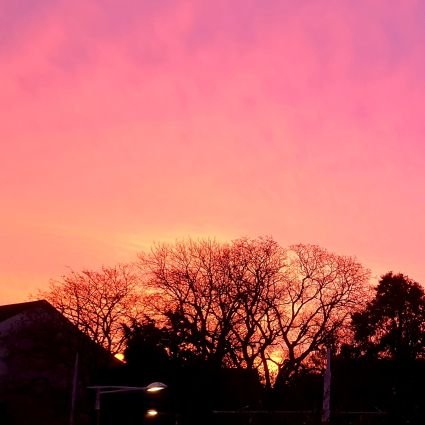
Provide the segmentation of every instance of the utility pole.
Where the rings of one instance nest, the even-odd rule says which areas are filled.
[[[77,352],[76,354],[74,368],[73,378],[72,385],[71,400],[70,419],[69,423],[70,425],[74,425],[75,417],[75,410],[77,391],[78,384],[79,364],[79,353]]]
[[[321,420],[323,425],[330,425],[331,408],[330,410],[331,388],[331,348],[329,345],[327,348],[327,358],[326,369],[324,375],[323,395],[322,416]]]

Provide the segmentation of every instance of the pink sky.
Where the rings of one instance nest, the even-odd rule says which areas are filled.
[[[70,270],[134,260],[136,253],[157,241],[169,241],[188,236],[211,236],[226,240],[242,236],[271,235],[284,246],[297,242],[316,243],[340,254],[354,255],[377,276],[389,270],[400,271],[425,284],[423,255],[425,204],[425,2],[418,0],[278,0],[213,0],[209,1],[137,0],[36,0],[18,1],[0,0],[0,188],[0,304],[24,300],[33,292]]]

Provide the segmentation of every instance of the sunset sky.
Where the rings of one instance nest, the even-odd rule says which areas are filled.
[[[137,252],[149,248],[153,241],[173,241],[177,238],[211,236],[224,241],[243,236],[271,235],[284,246],[298,242],[318,244],[340,254],[354,255],[377,276],[389,270],[400,271],[425,284],[425,24],[425,1],[418,0],[56,0],[0,0],[0,221],[0,304],[26,300],[29,294],[70,270],[134,260]]]

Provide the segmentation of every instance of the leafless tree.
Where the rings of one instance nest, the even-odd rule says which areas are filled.
[[[150,303],[159,315],[173,319],[174,332],[180,336],[180,347],[195,353],[198,358],[220,365],[259,369],[266,385],[270,386],[272,382],[270,368],[273,361],[283,379],[289,378],[317,351],[338,338],[350,315],[364,298],[369,272],[353,258],[336,255],[314,245],[295,245],[285,250],[270,238],[249,239],[243,238],[227,244],[209,240],[195,241],[191,240],[155,246],[150,253],[140,255],[140,263],[150,295]]]
[[[202,360],[220,364],[226,355],[227,349],[227,337],[238,303],[233,290],[227,283],[227,278],[221,265],[221,246],[217,242],[209,240],[197,241],[189,240],[172,245],[166,244],[154,246],[150,254],[143,254],[139,256],[141,268],[146,278],[145,282],[148,288],[151,306],[155,307],[157,312],[172,319],[177,332],[182,333],[181,348],[191,350]]]
[[[232,349],[230,353],[234,364],[240,367],[255,368],[259,370],[267,387],[271,386],[272,382],[268,352],[276,345],[279,331],[275,307],[281,295],[280,281],[286,266],[286,253],[272,238],[244,239],[235,240],[227,249],[224,264],[226,268],[230,285],[235,288],[236,296],[239,301],[229,337]]]
[[[139,290],[137,274],[133,266],[129,265],[119,265],[114,267],[103,267],[99,270],[84,270],[80,272],[73,271],[56,281],[51,281],[49,289],[39,292],[38,296],[47,300],[59,311],[82,331],[113,354],[121,352],[123,347],[124,337],[122,325],[140,317],[141,297]]]
[[[132,325],[142,312],[168,328],[170,339],[169,351],[175,350],[181,358],[188,358],[218,366],[229,366],[259,370],[267,387],[272,385],[271,367],[273,362],[282,380],[288,379],[325,346],[336,341],[348,324],[348,319],[365,298],[365,290],[369,272],[353,258],[334,254],[314,245],[295,245],[285,250],[271,238],[241,239],[224,244],[213,240],[187,240],[169,244],[157,244],[147,253],[140,253],[137,270],[128,264],[94,271],[72,272],[58,281],[51,282],[50,288],[40,294],[95,341],[114,353],[121,351],[124,341],[123,324]]]
[[[276,306],[280,338],[280,350],[282,358],[278,365],[282,379],[288,379],[292,374],[296,373],[304,362],[315,352],[327,344],[334,343],[338,336],[348,325],[348,321],[351,313],[360,307],[366,296],[365,291],[370,272],[353,258],[337,255],[315,245],[305,245],[299,244],[291,247],[288,251],[288,266],[281,282],[282,286],[281,298]]]
[[[226,245],[210,240],[176,242],[173,246],[169,244],[155,246],[150,254],[141,254],[140,259],[141,268],[145,273],[147,285],[150,289],[151,305],[156,307],[157,311],[174,319],[173,326],[182,326],[175,331],[185,336],[181,341],[182,348],[192,350],[203,360],[218,365],[224,364],[229,366],[261,369],[267,383],[271,384],[268,367],[267,348],[273,345],[278,335],[277,318],[273,308],[279,293],[279,275],[284,264],[284,251],[270,238],[249,239],[243,238]]]

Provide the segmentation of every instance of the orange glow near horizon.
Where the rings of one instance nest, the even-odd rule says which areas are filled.
[[[243,236],[271,235],[285,247],[293,243],[316,243],[342,255],[354,255],[377,276],[393,269],[425,284],[422,248],[425,231],[425,123],[422,114],[425,90],[424,3],[416,0],[405,0],[389,7],[386,1],[329,1],[252,0],[158,1],[109,0],[105,2],[76,0],[9,2],[0,0],[0,132],[1,136],[0,177],[1,193],[0,304],[22,301],[68,271],[135,260],[137,252],[149,248],[153,242],[202,235],[228,240]]]
[[[120,353],[118,353],[114,355],[115,358],[124,363],[125,363],[125,358],[124,354]]]

